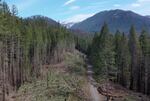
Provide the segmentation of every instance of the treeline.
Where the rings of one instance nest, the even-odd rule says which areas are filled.
[[[43,65],[48,65],[52,63],[56,63],[62,61],[63,57],[63,53],[67,51],[73,51],[74,47],[75,47],[73,35],[66,29],[60,26],[59,22],[54,26],[49,23],[45,18],[45,17],[38,16],[30,18],[24,19],[17,17],[17,8],[14,6],[10,9],[7,4],[8,3],[0,1],[0,99],[2,99],[2,101],[5,101],[5,96],[10,94],[9,93],[12,91],[16,91],[21,85],[22,84],[27,81],[30,82],[33,78],[37,78],[40,77],[41,71]]]
[[[115,35],[111,34],[106,23],[102,28],[100,33],[95,34],[92,43],[89,47],[89,51],[88,54],[91,61],[94,67],[95,75],[100,78],[105,78],[107,79],[118,83],[125,87],[135,91],[141,92],[145,94],[150,95],[150,34],[145,30],[142,31],[140,35],[137,34],[135,29],[134,26],[131,27],[129,36],[127,36],[119,31],[117,31]]]
[[[76,44],[75,48],[81,52],[87,54],[87,49],[88,51],[89,44],[91,44],[92,36],[86,36],[82,37],[82,36],[75,35],[75,46]]]

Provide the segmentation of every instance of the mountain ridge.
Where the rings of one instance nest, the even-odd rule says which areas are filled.
[[[71,27],[71,29],[76,30],[81,30],[83,31],[92,33],[93,32],[99,32],[101,28],[105,21],[107,23],[110,29],[110,32],[114,33],[117,31],[115,30],[120,30],[122,32],[129,33],[129,28],[130,30],[131,25],[135,25],[135,27],[138,33],[139,33],[143,30],[141,29],[147,29],[145,30],[150,31],[150,18],[146,16],[143,16],[132,11],[126,10],[128,11],[118,9],[114,10],[108,10],[100,12],[91,17],[90,17],[83,21],[75,24]]]
[[[45,20],[47,23],[48,24],[52,26],[56,26],[60,24],[53,19],[46,16],[40,15],[34,15],[26,18],[25,19],[31,20],[29,19],[33,20],[42,19],[40,20]]]

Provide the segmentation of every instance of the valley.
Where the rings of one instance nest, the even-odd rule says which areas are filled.
[[[46,13],[43,14],[44,9],[47,4],[42,8],[36,8],[43,10],[42,14],[27,16],[29,17],[19,16],[24,12],[19,12],[21,6],[18,8],[14,5],[8,3],[3,0],[0,0],[0,101],[150,101],[150,20],[149,16],[143,15],[136,13],[131,10],[124,10],[120,9],[99,11],[99,13],[82,15],[84,14],[79,14],[79,16],[70,18],[72,22],[56,21],[56,18],[65,18],[61,13],[65,13],[58,8],[61,12],[58,17],[57,13],[54,8],[47,10],[52,12],[54,10],[56,12],[51,15],[55,20],[46,16]],[[65,8],[78,0],[70,0],[60,7]],[[36,0],[32,2],[27,1],[29,4],[24,3],[24,7],[28,10],[30,5],[34,4]],[[69,9],[72,10],[76,10],[81,8],[77,6],[74,6]],[[68,15],[75,12],[67,12]],[[56,4],[50,7],[58,6]],[[32,11],[34,7],[32,8],[28,12]],[[16,5],[20,5],[19,3],[15,3]],[[80,22],[74,23],[79,20]],[[54,17],[56,13],[56,17]]]

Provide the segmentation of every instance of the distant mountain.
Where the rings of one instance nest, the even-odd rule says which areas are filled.
[[[71,29],[76,30],[81,30],[87,32],[99,32],[101,28],[105,21],[108,24],[109,28],[112,33],[115,33],[117,29],[123,32],[128,33],[129,33],[129,28],[130,30],[131,25],[135,25],[135,27],[137,31],[138,32],[142,32],[140,31],[144,28],[149,31],[150,31],[150,19],[149,17],[140,15],[135,13],[131,11],[126,11],[117,9],[117,10],[104,11],[97,14],[83,21],[72,26]]]
[[[150,18],[150,15],[145,16],[149,18]]]
[[[37,15],[33,16],[26,18],[30,20],[30,19],[34,20],[32,19],[37,20],[42,19],[46,21],[49,25],[56,26],[59,24],[59,23],[52,19],[45,16]]]
[[[66,22],[62,22],[61,25],[65,26],[64,27],[70,28],[76,23],[72,22],[68,22],[70,23]]]

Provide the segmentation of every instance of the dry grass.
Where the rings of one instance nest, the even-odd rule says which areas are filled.
[[[77,51],[74,53],[66,53],[65,56],[65,60],[60,63],[56,64],[48,65],[43,66],[43,70],[41,71],[41,75],[42,75],[40,79],[34,79],[33,77],[32,83],[27,83],[21,86],[18,92],[14,97],[14,101],[87,101],[88,94],[86,94],[86,89],[85,85],[87,84],[86,75],[85,63],[82,54],[81,54]]]

